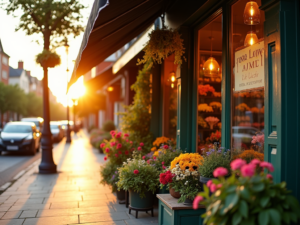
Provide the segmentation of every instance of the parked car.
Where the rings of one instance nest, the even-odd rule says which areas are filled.
[[[32,122],[10,122],[5,125],[5,126],[0,135],[0,155],[2,151],[21,152],[25,152],[29,153],[33,155],[40,149],[40,145],[41,133],[36,129],[36,125]]]
[[[50,127],[52,135],[52,140],[55,142],[60,142],[64,137],[64,130],[62,128],[61,124],[59,122],[55,122],[51,121],[50,123]]]
[[[61,120],[63,121],[59,121],[61,125],[63,130],[64,130],[66,136],[67,128],[68,121],[66,120]],[[70,131],[73,131],[74,127],[74,125],[73,121],[69,121]]]
[[[252,137],[256,135],[256,134],[261,131],[256,128],[252,127],[237,126],[233,126],[232,129],[232,133],[233,143],[235,147],[249,148],[251,145]]]
[[[26,122],[31,122],[35,123],[36,127],[36,129],[40,131],[41,133],[42,131],[42,129],[44,121],[43,118],[39,117],[32,117],[30,118],[22,118],[21,121]]]

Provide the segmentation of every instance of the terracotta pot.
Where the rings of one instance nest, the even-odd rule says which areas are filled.
[[[179,197],[180,199],[181,195],[180,193],[175,191],[171,186],[169,189],[169,191],[171,196],[178,199]]]

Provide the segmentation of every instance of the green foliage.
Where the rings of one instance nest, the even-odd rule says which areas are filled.
[[[104,149],[100,148],[100,144],[105,140],[109,140],[111,138],[110,134],[99,129],[94,129],[94,128],[91,130],[89,130],[90,134],[90,144],[94,147],[100,150],[101,153],[103,153],[103,150]],[[93,127],[95,127],[94,125]]]
[[[213,173],[214,170],[219,167],[223,167],[227,169],[229,171],[231,171],[230,165],[231,161],[231,156],[230,151],[226,151],[222,149],[216,150],[218,149],[212,149],[209,151],[205,153],[207,154],[203,156],[204,160],[203,159],[203,164],[199,166],[199,172],[201,176],[209,178],[214,178]]]
[[[38,54],[36,57],[36,63],[41,65],[41,67],[48,67],[52,68],[58,65],[60,65],[61,61],[60,57],[56,52],[52,52],[48,50],[44,49],[42,53]]]
[[[108,132],[109,132],[116,129],[114,122],[109,120],[110,121],[106,121],[103,125],[102,130]]]
[[[146,161],[141,159],[141,157],[140,156],[132,159],[128,159],[127,162],[124,162],[123,166],[118,169],[119,171],[119,180],[117,184],[119,191],[120,189],[127,190],[131,190],[135,192],[140,193],[139,194],[141,198],[145,197],[145,193],[148,191],[155,192],[158,186],[157,177],[158,179],[158,173],[156,169],[152,166],[146,163]],[[138,171],[137,175],[136,173],[135,175],[134,171]]]
[[[118,182],[119,174],[117,169],[118,169],[117,165],[114,164],[109,161],[108,162],[104,164],[104,165],[100,167],[101,180],[100,183],[104,185],[108,185],[112,187],[112,191],[114,192],[117,190],[117,186],[116,183]]]
[[[144,55],[142,60],[138,59],[138,63],[137,64],[139,65],[143,63],[148,65],[148,69],[152,67],[153,63],[156,63],[161,64],[163,60],[169,56],[174,53],[175,57],[174,64],[182,64],[182,57],[184,53],[183,40],[184,39],[181,39],[180,35],[176,30],[168,29],[163,29],[159,30],[153,30],[149,35],[149,40],[146,45],[144,49],[145,54]]]
[[[135,91],[134,102],[128,106],[124,106],[126,112],[119,113],[117,114],[122,116],[122,121],[120,125],[122,131],[129,133],[134,144],[135,145],[139,145],[139,143],[143,142],[145,146],[144,150],[145,149],[150,149],[152,145],[152,136],[150,133],[150,124],[151,118],[150,107],[151,103],[150,84],[150,71],[147,69],[148,65],[144,65],[143,69],[139,71],[136,82],[130,88]]]
[[[280,225],[296,223],[300,217],[300,207],[298,201],[290,193],[286,188],[286,183],[282,182],[278,184],[273,183],[271,179],[268,178],[266,174],[257,168],[254,176],[250,177],[237,177],[233,174],[227,180],[222,177],[213,180],[214,185],[223,184],[220,188],[210,196],[208,187],[204,185],[204,192],[198,194],[206,199],[200,203],[206,206],[206,213],[201,216],[204,218],[204,224],[235,224],[264,225]],[[242,174],[238,170],[237,173]]]
[[[16,31],[20,30],[24,30],[27,35],[42,34],[44,38],[44,49],[50,50],[50,43],[52,48],[60,46],[64,43],[67,36],[73,34],[74,37],[79,35],[84,29],[82,22],[83,17],[81,12],[85,7],[81,4],[79,0],[1,0],[1,7],[9,14],[20,17],[19,25],[17,26]],[[52,36],[51,43],[49,41]]]

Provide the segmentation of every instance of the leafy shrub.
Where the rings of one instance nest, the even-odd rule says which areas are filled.
[[[214,177],[213,174],[214,170],[219,167],[223,167],[229,170],[227,171],[230,171],[230,169],[231,155],[229,150],[225,150],[223,148],[217,149],[212,149],[205,153],[206,154],[202,157],[204,158],[202,165],[199,166],[199,172],[201,176],[209,178],[213,178]]]
[[[55,52],[54,52],[44,49],[42,53],[38,54],[36,57],[36,63],[39,64],[43,67],[48,67],[52,68],[58,65],[60,65],[61,61],[60,56]]]
[[[156,169],[152,166],[146,163],[146,161],[141,159],[140,155],[139,157],[135,157],[134,159],[128,159],[127,162],[124,162],[123,166],[118,169],[119,171],[119,180],[117,184],[119,190],[120,189],[127,190],[131,190],[139,194],[141,198],[145,197],[145,193],[149,191],[155,192],[158,186],[158,182],[157,181],[158,177],[158,173]]]
[[[103,125],[102,130],[106,132],[109,132],[116,129],[114,122],[109,120],[110,121],[106,121]]]
[[[101,180],[100,183],[104,185],[108,185],[112,187],[112,191],[114,192],[117,190],[117,186],[116,182],[118,181],[118,169],[117,165],[114,164],[109,161],[108,162],[104,164],[104,165],[100,167]]]

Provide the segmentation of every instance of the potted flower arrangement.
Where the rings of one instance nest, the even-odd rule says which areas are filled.
[[[118,169],[119,173],[119,180],[117,184],[118,189],[129,190],[130,200],[129,198],[130,207],[137,209],[145,209],[153,207],[153,195],[156,190],[158,185],[157,182],[158,172],[153,166],[149,165],[146,161],[142,159],[140,155],[139,156],[135,155],[132,159],[127,159],[127,161],[123,163],[123,166]]]
[[[160,178],[161,188],[166,185],[170,189],[170,193],[174,198],[179,198],[178,202],[185,202],[186,204],[190,204],[196,195],[200,190],[199,175],[198,168],[201,164],[203,160],[202,156],[197,153],[187,153],[181,154],[177,157],[171,162],[171,166],[164,171],[164,172],[160,174]]]
[[[118,190],[116,187],[116,182],[118,182],[118,177],[116,173],[118,167],[121,167],[123,163],[129,158],[132,157],[133,150],[132,143],[129,138],[129,134],[114,131],[110,131],[111,137],[110,141],[105,140],[101,143],[100,147],[106,155],[104,158],[105,162],[107,160],[109,161],[103,166],[102,166],[100,171],[102,179],[100,183],[105,184],[112,186],[112,191],[117,191],[117,196],[121,196],[125,195],[124,190]],[[140,143],[140,146],[136,149],[142,150],[143,143]],[[119,198],[118,198],[120,200],[124,200]]]
[[[209,180],[213,179],[214,177],[213,173],[215,169],[219,167],[223,167],[230,171],[231,156],[230,151],[231,150],[226,150],[222,147],[218,149],[214,148],[213,148],[204,153],[203,157],[203,161],[199,168],[200,177],[200,181],[202,184],[206,184]]]
[[[241,224],[278,225],[296,223],[300,217],[300,207],[298,202],[286,188],[286,183],[282,182],[277,184],[273,183],[271,174],[266,173],[263,171],[274,172],[273,164],[266,162],[262,162],[256,159],[252,160],[248,165],[243,159],[237,159],[231,162],[231,168],[234,172],[231,177],[225,180],[224,176],[230,175],[227,168],[219,167],[214,170],[214,176],[218,178],[204,186],[204,192],[200,193],[195,199],[193,205],[194,209],[197,209],[199,203],[206,205],[206,213],[201,216],[204,218],[204,224]],[[239,177],[235,176],[235,172],[241,175]],[[209,196],[209,190],[214,193]]]

